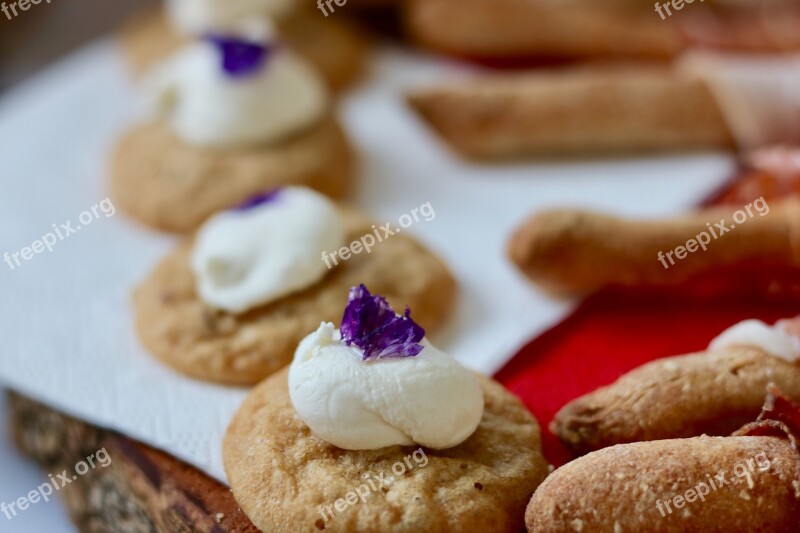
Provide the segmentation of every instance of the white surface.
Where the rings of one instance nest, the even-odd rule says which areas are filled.
[[[719,184],[731,166],[721,157],[472,166],[453,158],[403,105],[399,88],[457,70],[452,66],[439,71],[430,60],[387,51],[379,56],[372,79],[344,102],[344,118],[362,155],[364,175],[357,195],[358,205],[381,220],[397,222],[399,216],[429,201],[436,210],[436,220],[417,223],[410,229],[448,261],[461,283],[460,304],[446,332],[431,337],[433,342],[467,364],[485,372],[494,371],[526,341],[560,319],[571,305],[549,300],[537,293],[506,260],[504,250],[509,231],[536,208],[566,204],[590,206],[633,215],[663,215],[689,206]],[[129,298],[131,289],[171,246],[173,239],[144,230],[119,213],[113,218],[102,218],[13,271],[0,262],[0,338],[0,381],[90,422],[116,430],[167,451],[224,481],[220,450],[223,431],[246,391],[214,386],[179,376],[157,363],[140,348],[132,328]],[[0,187],[0,253],[18,250],[106,197],[105,183],[108,155],[114,140],[134,116],[135,93],[125,75],[119,52],[109,43],[99,43],[74,56],[9,94],[0,104]]]

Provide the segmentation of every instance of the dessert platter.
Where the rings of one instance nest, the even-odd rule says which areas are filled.
[[[724,0],[694,7],[675,25],[622,0],[607,6],[488,0],[356,1],[319,8],[297,1],[169,0],[36,76],[0,100],[0,151],[7,200],[0,214],[4,255],[2,321],[8,347],[0,352],[0,384],[8,388],[8,417],[15,447],[49,472],[76,472],[58,494],[81,532],[584,532],[797,531],[800,515],[800,153],[800,63],[792,24],[800,15],[791,2],[755,8]],[[110,458],[82,473],[83,458]],[[5,515],[22,523],[22,504]]]

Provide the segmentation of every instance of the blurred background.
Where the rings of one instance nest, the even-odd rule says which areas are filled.
[[[116,0],[112,1],[82,0],[55,0],[48,4],[41,2],[10,20],[0,12],[0,93],[32,74],[39,69],[91,39],[107,33],[120,25],[131,12],[156,4],[156,0]]]

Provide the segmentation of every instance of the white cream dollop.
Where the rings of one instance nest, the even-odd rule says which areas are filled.
[[[281,189],[273,200],[245,210],[230,210],[217,214],[207,221],[199,231],[192,252],[191,265],[195,275],[198,294],[203,301],[213,307],[236,313],[240,313],[308,287],[322,278],[329,271],[321,258],[322,252],[339,248],[345,240],[345,228],[342,216],[330,200],[315,191],[299,187]]]
[[[297,0],[168,0],[167,5],[167,12],[173,25],[185,34],[194,35],[200,35],[223,28],[231,26],[241,21],[256,17],[265,18],[282,18],[291,12]]]
[[[773,327],[759,320],[752,319],[740,322],[727,329],[710,342],[709,349],[714,350],[724,349],[725,347],[739,345],[747,345],[759,347],[770,354],[790,362],[796,362],[800,357],[800,341],[786,330],[784,321],[779,321]]]
[[[433,449],[443,449],[458,445],[473,433],[482,419],[484,404],[483,392],[475,376],[453,358],[433,346],[424,338],[420,344],[425,348],[415,357],[389,358],[362,362],[363,353],[357,346],[347,346],[340,338],[340,332],[330,323],[323,323],[316,332],[310,334],[299,344],[289,371],[289,389],[291,400],[298,415],[316,436],[340,448],[355,450],[377,449],[389,446],[418,444]]]
[[[188,46],[154,68],[146,80],[144,89],[155,117],[168,121],[177,135],[186,143],[204,147],[230,148],[279,142],[311,126],[323,117],[328,107],[328,96],[325,84],[312,66],[289,50],[281,46],[267,51],[265,59],[256,72],[232,77],[222,69],[222,53],[214,44],[206,40],[200,40]],[[266,33],[267,29],[255,33]]]

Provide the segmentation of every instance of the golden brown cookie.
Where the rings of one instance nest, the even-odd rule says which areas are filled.
[[[374,246],[372,252],[355,255],[332,269],[321,281],[302,291],[239,315],[212,309],[200,300],[195,290],[195,278],[189,264],[191,242],[187,242],[167,256],[135,293],[134,300],[137,329],[144,346],[163,362],[190,376],[216,382],[246,385],[255,384],[290,362],[299,341],[326,320],[339,325],[350,288],[363,283],[386,298],[394,309],[412,308],[414,320],[426,329],[434,329],[450,311],[456,295],[456,283],[442,261],[406,234],[389,237]],[[347,210],[345,217],[348,243],[372,232],[373,221]]]
[[[320,530],[350,532],[471,532],[516,533],[522,528],[525,506],[530,495],[546,476],[549,468],[541,453],[539,425],[517,398],[491,379],[479,376],[485,399],[483,419],[475,433],[463,443],[451,449],[414,451],[420,448],[394,446],[372,451],[354,451],[337,448],[314,436],[298,417],[290,400],[286,370],[269,378],[251,392],[230,425],[223,444],[225,468],[236,500],[255,525],[264,531],[316,532]],[[345,506],[347,495],[358,488],[365,497]],[[377,489],[372,491],[368,481],[383,477],[386,482],[391,475],[392,483],[373,482]]]
[[[310,129],[278,145],[226,150],[192,146],[183,142],[164,121],[136,127],[123,138],[116,150],[112,163],[111,194],[115,204],[143,223],[163,230],[182,233],[194,230],[214,212],[234,206],[257,193],[284,186],[297,185],[307,186],[334,198],[342,197],[353,181],[355,162],[349,142],[334,118],[329,117]]]
[[[281,37],[289,46],[314,65],[333,90],[340,90],[355,80],[363,69],[368,49],[367,41],[357,29],[345,21],[326,18],[319,12],[311,9],[299,9],[297,13],[280,22]],[[152,67],[156,62],[167,57],[188,41],[171,28],[164,9],[151,9],[134,16],[122,29],[120,39],[123,50],[136,74],[140,74]]]
[[[708,435],[726,435],[756,418],[760,411],[768,384],[772,382],[791,397],[800,397],[800,366],[769,354],[760,348],[741,345],[718,350],[662,359],[644,365],[623,376],[614,383],[572,401],[558,411],[550,428],[572,452],[581,454],[620,443]]]

